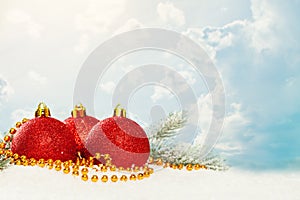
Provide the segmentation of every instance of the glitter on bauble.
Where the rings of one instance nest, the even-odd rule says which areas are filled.
[[[72,117],[68,118],[64,121],[73,134],[76,142],[76,146],[77,152],[80,152],[82,156],[87,158],[88,153],[85,147],[85,143],[88,135],[90,131],[99,121],[99,120],[91,116],[86,115],[86,108],[81,104],[77,104],[79,105],[76,105],[71,113]]]
[[[91,131],[87,139],[86,144],[86,148],[88,149],[92,156],[94,156],[98,153],[105,154],[109,154],[111,158],[111,162],[118,167],[123,167],[125,168],[135,166],[142,166],[147,163],[150,153],[150,146],[149,141],[145,132],[137,123],[130,119],[126,118],[126,113],[125,109],[119,109],[118,104],[114,111],[114,116],[103,120],[96,124]]]
[[[36,112],[35,113],[35,118],[30,120],[22,125],[17,131],[13,138],[11,151],[20,155],[24,155],[28,158],[43,159],[49,159],[65,161],[70,160],[76,160],[76,143],[74,137],[72,133],[63,122],[60,121],[51,117],[50,116],[50,110],[44,103],[40,103]]]

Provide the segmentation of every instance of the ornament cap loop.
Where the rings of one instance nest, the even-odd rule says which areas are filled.
[[[114,110],[114,112],[113,116],[118,116],[127,118],[126,117],[126,110],[123,108],[119,108],[120,106],[120,104],[117,104]]]
[[[86,116],[86,109],[81,103],[76,105],[75,106],[72,112],[71,113],[71,114],[73,118],[84,117]]]
[[[42,103],[39,103],[38,107],[35,113],[35,117],[49,117],[51,116],[50,111],[50,110],[45,103],[41,102]]]

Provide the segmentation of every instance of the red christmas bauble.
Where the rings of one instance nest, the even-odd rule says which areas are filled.
[[[137,123],[127,118],[126,117],[124,108],[121,112],[121,116],[116,116],[117,109],[116,107],[114,116],[101,121],[94,126],[89,135],[86,143],[86,147],[93,156],[97,153],[105,154],[109,154],[112,159],[112,164],[113,164],[119,167],[132,167],[133,165],[138,166],[143,166],[147,161],[149,157],[150,153],[150,148],[149,141],[145,132]]]
[[[81,103],[80,105],[76,105],[74,109],[71,113],[72,117],[68,118],[64,121],[73,134],[75,139],[76,144],[76,148],[78,152],[82,153],[82,156],[87,157],[88,153],[86,148],[85,147],[85,142],[90,131],[99,121],[99,120],[93,117],[89,116],[86,115],[86,110]]]
[[[19,128],[14,136],[12,141],[12,145],[11,149],[13,153],[17,153],[20,155],[24,155],[28,158],[42,159],[49,159],[65,161],[70,160],[76,160],[76,144],[72,133],[63,122],[50,117],[50,112],[45,104],[41,103],[36,113],[36,118],[32,119],[25,123]]]

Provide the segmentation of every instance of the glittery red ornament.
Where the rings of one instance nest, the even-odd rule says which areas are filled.
[[[77,148],[76,146],[77,151],[81,153],[84,157],[87,157],[87,151],[85,147],[85,142],[90,131],[99,121],[99,120],[93,117],[89,116],[86,115],[86,111],[85,107],[82,104],[76,105],[74,109],[71,113],[72,117],[70,117],[64,121],[73,134],[76,142]]]
[[[20,155],[24,155],[28,158],[62,160],[60,161],[75,160],[76,158],[76,144],[72,133],[63,122],[50,117],[50,111],[44,103],[40,103],[38,109],[36,112],[36,118],[30,120],[23,124],[17,131],[13,138],[12,143],[12,147],[11,149],[13,153],[17,153]]]
[[[105,119],[94,126],[89,135],[86,143],[86,147],[93,156],[97,153],[105,154],[109,154],[112,159],[113,164],[119,167],[132,167],[132,165],[139,166],[143,166],[147,161],[149,157],[150,152],[150,148],[149,141],[146,134],[142,128],[135,122],[127,118],[126,117],[126,113],[124,109],[121,110],[121,116],[117,116],[119,111],[117,106],[114,113],[113,117]]]

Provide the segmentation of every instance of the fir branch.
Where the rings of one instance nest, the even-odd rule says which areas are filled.
[[[0,171],[8,167],[10,163],[10,159],[5,159],[7,158],[3,155],[0,155]],[[5,150],[11,149],[10,148],[10,144],[11,146],[10,142],[5,148]],[[4,141],[0,139],[0,143],[1,143]]]
[[[10,161],[11,160],[7,159],[0,158],[0,171],[6,169],[9,165]]]
[[[212,153],[203,158],[200,157],[202,148],[202,146],[197,144],[176,144],[174,138],[177,136],[180,129],[183,128],[187,121],[187,117],[186,112],[182,111],[183,112],[178,112],[170,113],[168,117],[160,124],[153,134],[149,138],[151,148],[150,155],[153,159],[161,158],[165,162],[176,164],[180,164],[181,163],[185,165],[190,164],[196,164],[205,165],[209,169],[221,171],[229,169],[225,164],[225,160],[218,156],[212,154]]]
[[[153,133],[150,137],[150,139],[155,140],[159,140],[168,138],[176,136],[180,128],[181,129],[186,124],[187,120],[187,116],[185,111],[179,111],[181,112],[176,112],[170,113],[166,119],[160,124],[158,128],[154,130],[154,135]]]
[[[192,164],[197,164],[204,165],[209,169],[219,171],[223,171],[228,169],[228,168],[225,163],[225,160],[221,157],[212,153],[211,153],[203,158],[200,157],[201,153],[201,146],[185,144],[176,144],[178,145],[171,144],[173,145],[168,145],[155,151],[151,151],[151,156],[155,159],[161,158],[164,162],[166,162],[174,164],[185,164],[183,165]],[[174,145],[174,147],[171,146]]]

